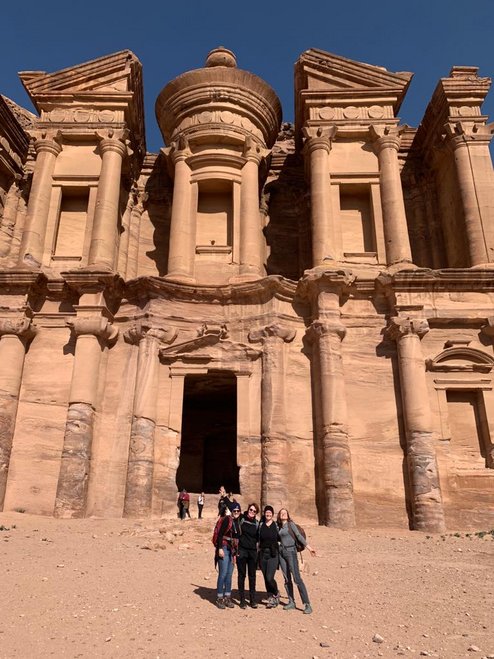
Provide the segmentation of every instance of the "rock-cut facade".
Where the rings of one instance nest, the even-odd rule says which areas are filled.
[[[19,76],[38,114],[34,115],[0,96],[0,509],[63,517],[158,517],[176,514],[177,491],[205,492],[211,507],[220,484],[246,501],[287,507],[292,515],[335,527],[403,527],[438,533],[453,528],[490,528],[494,521],[494,177],[488,144],[494,130],[481,108],[491,82],[474,67],[456,66],[439,81],[418,129],[401,124],[397,115],[412,76],[311,48],[295,62],[295,123],[283,123],[280,103],[273,89],[259,77],[238,67],[233,52],[219,47],[208,54],[204,67],[184,73],[167,84],[156,99],[156,116],[164,141],[159,153],[146,152],[141,63],[131,51],[124,51],[55,72],[24,71]]]

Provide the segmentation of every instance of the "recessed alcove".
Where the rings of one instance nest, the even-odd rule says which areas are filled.
[[[368,256],[376,258],[376,246],[372,208],[369,186],[356,184],[340,185],[340,212],[342,243],[342,250],[345,257],[357,256],[362,257]]]

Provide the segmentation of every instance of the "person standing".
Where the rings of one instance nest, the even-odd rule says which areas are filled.
[[[279,589],[275,580],[275,573],[279,564],[278,537],[278,527],[274,520],[274,510],[272,506],[268,505],[264,507],[263,516],[263,520],[260,525],[259,530],[260,565],[264,578],[266,590],[268,594],[267,608],[274,608],[278,606],[280,597]]]
[[[249,603],[252,608],[257,608],[256,597],[256,581],[257,551],[259,524],[256,516],[260,510],[256,503],[250,503],[240,519],[240,534],[238,546],[237,566],[238,572],[238,585],[240,604],[240,608],[244,609],[248,606],[245,597],[245,583],[246,573],[248,569],[249,591]]]
[[[218,568],[217,591],[216,605],[219,609],[232,608],[234,607],[231,597],[231,591],[232,577],[236,552],[240,530],[238,521],[240,514],[240,505],[231,513],[227,506],[223,506],[220,511],[220,515],[216,523],[215,530],[213,536],[215,544],[215,564]]]
[[[183,521],[187,515],[191,519],[189,508],[190,506],[190,496],[188,492],[183,488],[179,496],[179,507],[180,517]]]
[[[278,512],[277,523],[280,542],[280,557],[279,555],[280,566],[284,576],[285,586],[289,599],[288,603],[284,606],[284,610],[290,610],[295,609],[293,580],[297,586],[301,598],[304,605],[304,614],[311,614],[312,611],[307,590],[300,574],[296,545],[296,541],[308,549],[312,556],[316,556],[316,551],[307,542],[291,519],[287,509],[283,508]]]
[[[205,497],[204,492],[201,492],[197,499],[198,515],[198,519],[202,519],[202,513],[205,502]]]

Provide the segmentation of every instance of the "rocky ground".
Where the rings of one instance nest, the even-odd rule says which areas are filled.
[[[432,537],[402,530],[341,532],[304,524],[319,557],[306,560],[305,578],[314,610],[313,616],[303,615],[299,602],[297,611],[246,609],[218,610],[214,605],[216,576],[213,564],[212,519],[186,521],[56,520],[17,513],[0,513],[0,554],[3,574],[0,598],[0,657],[193,657],[226,657],[251,659],[405,657],[477,658],[494,657],[494,532],[483,535],[450,534]]]

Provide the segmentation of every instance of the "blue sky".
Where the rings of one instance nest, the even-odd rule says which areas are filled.
[[[238,65],[259,75],[272,85],[281,99],[285,121],[293,120],[293,64],[304,50],[313,47],[396,71],[412,71],[415,75],[400,113],[403,124],[418,125],[439,77],[447,76],[453,64],[479,66],[481,76],[494,76],[494,0],[478,0],[470,4],[453,0],[410,0],[403,2],[386,0],[294,1],[251,1],[141,0],[66,2],[25,0],[18,3],[8,2],[2,9],[2,65],[0,75],[0,91],[28,109],[33,109],[17,77],[17,72],[23,70],[43,70],[51,72],[126,48],[133,51],[143,64],[147,149],[156,152],[163,144],[154,116],[154,103],[159,92],[168,81],[186,70],[202,66],[207,52],[218,45],[224,45],[236,53]],[[494,89],[484,105],[484,111],[494,122]]]

